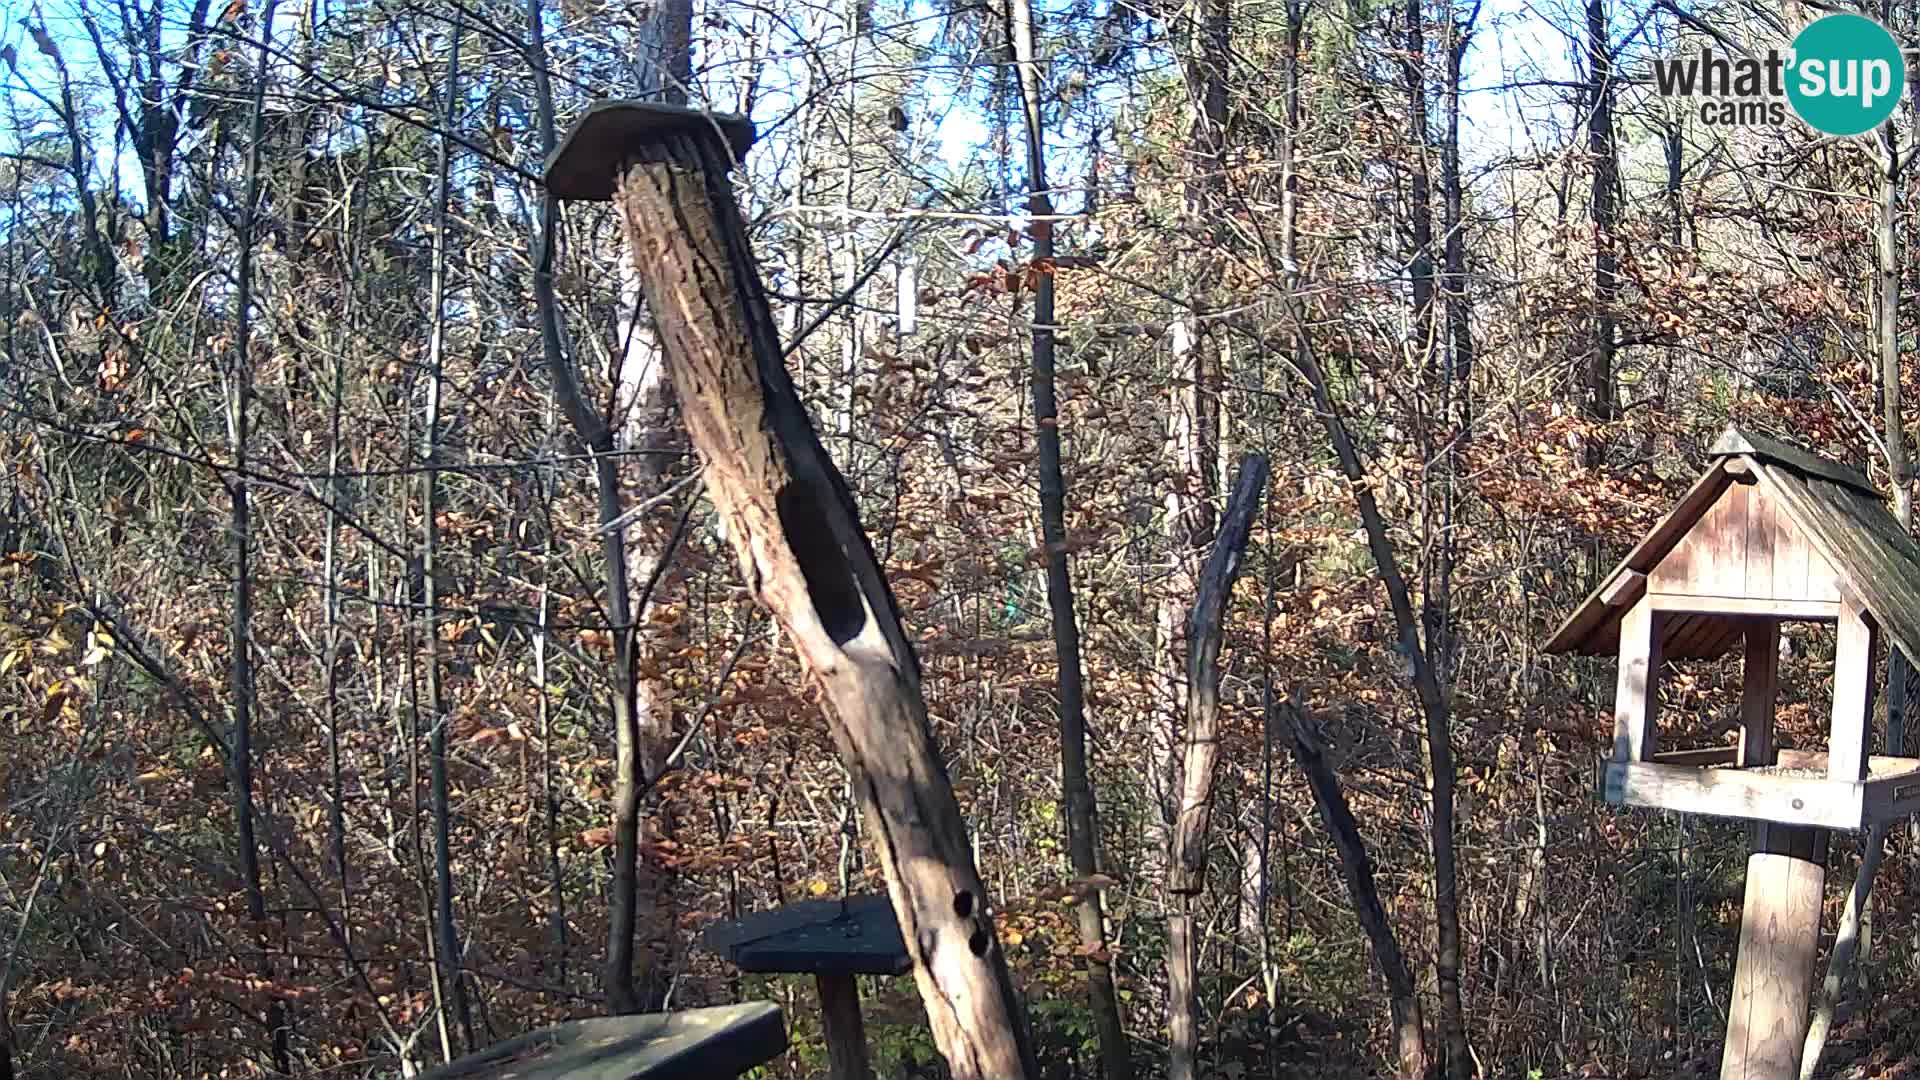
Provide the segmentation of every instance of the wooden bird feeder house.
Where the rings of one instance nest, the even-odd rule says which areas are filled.
[[[1852,469],[1789,445],[1729,428],[1711,450],[1712,464],[1681,500],[1558,629],[1545,651],[1618,657],[1612,751],[1601,767],[1600,790],[1605,802],[1752,820],[1754,828],[1723,1080],[1781,1080],[1797,1076],[1819,929],[1828,829],[1861,829],[1920,811],[1920,759],[1870,753],[1873,671],[1879,635],[1912,657],[1920,643],[1920,550],[1865,478]],[[1738,743],[1711,748],[1662,750],[1658,709],[1660,671],[1668,659],[1721,657],[1739,646],[1744,662]],[[1831,722],[1825,749],[1780,749],[1774,731],[1781,624],[1791,621],[1833,623],[1837,627]]]
[[[1613,749],[1602,776],[1603,796],[1610,803],[1828,828],[1859,829],[1920,811],[1920,759],[1868,754],[1875,640],[1883,633],[1911,657],[1920,643],[1920,551],[1862,475],[1795,447],[1730,429],[1713,448],[1713,466],[1555,633],[1546,652],[1619,656]],[[1660,751],[1656,725],[1659,670],[1664,660],[1720,657],[1738,645],[1745,651],[1739,744],[1695,750]],[[1826,750],[1780,750],[1774,746],[1773,726],[1780,625],[1789,621],[1836,623],[1837,643],[1830,733]]]

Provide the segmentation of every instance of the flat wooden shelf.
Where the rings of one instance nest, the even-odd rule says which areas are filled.
[[[682,1010],[673,1013],[591,1018],[567,1022],[504,1042],[423,1074],[423,1080],[665,1080],[689,1077],[717,1080],[738,1076],[781,1055],[788,1045],[781,1009],[770,1003],[755,1003]]]
[[[1920,758],[1877,756],[1868,758],[1868,777],[1858,782],[1833,779],[1827,775],[1828,755],[1823,752],[1781,749],[1775,765],[1738,767],[1736,747],[1659,753],[1649,762],[1603,761],[1599,779],[1600,794],[1607,803],[1810,826],[1856,830],[1920,812]]]

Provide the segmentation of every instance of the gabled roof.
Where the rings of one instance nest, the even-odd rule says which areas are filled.
[[[1910,657],[1920,656],[1920,546],[1889,512],[1885,500],[1859,472],[1792,445],[1729,427],[1710,451],[1714,463],[1663,520],[1617,566],[1556,631],[1543,648],[1547,653],[1617,654],[1619,622],[1627,607],[1619,601],[1617,583],[1651,571],[1674,549],[1735,480],[1725,462],[1741,458],[1815,550],[1833,566],[1845,586],[1871,614],[1884,633]],[[1742,638],[1739,620],[1725,617],[1716,631],[1690,631],[1684,648],[1667,652],[1671,656],[1717,656]],[[1693,616],[1695,627],[1713,616]]]

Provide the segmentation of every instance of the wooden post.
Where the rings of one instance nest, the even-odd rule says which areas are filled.
[[[1836,633],[1836,654],[1829,747],[1829,778],[1857,783],[1867,775],[1871,698],[1874,663],[1874,650],[1877,628],[1856,599],[1849,595],[1843,597]]]
[[[1779,619],[1759,617],[1746,620],[1741,711],[1741,727],[1738,762],[1740,766],[1771,765],[1775,761],[1774,728],[1778,677]]]
[[[579,120],[547,164],[547,185],[554,196],[614,200],[711,498],[751,593],[774,615],[817,691],[859,797],[935,1040],[956,1080],[1038,1077],[1037,1062],[952,787],[927,719],[916,659],[846,483],[824,450],[794,386],[727,175],[752,133],[746,121],[666,106],[614,102],[597,105]]]
[[[1612,760],[1620,762],[1649,761],[1656,750],[1656,724],[1658,704],[1658,679],[1663,660],[1659,635],[1662,619],[1645,593],[1621,617],[1615,712],[1615,740]]]
[[[1820,929],[1828,830],[1761,822],[1754,826],[1752,852],[1749,858],[1734,989],[1731,998],[1720,1080],[1797,1080],[1807,1024],[1815,955]]]
[[[871,1076],[856,977],[846,973],[822,973],[815,976],[816,986],[821,1004],[823,1028],[829,1059],[829,1080],[870,1080]]]

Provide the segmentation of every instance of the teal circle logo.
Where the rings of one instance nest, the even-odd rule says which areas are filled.
[[[1792,43],[1787,96],[1795,112],[1811,127],[1828,135],[1851,136],[1869,132],[1887,120],[1902,98],[1906,77],[1906,66],[1899,46],[1891,33],[1877,21],[1855,14],[1831,14],[1816,20],[1801,30]]]

